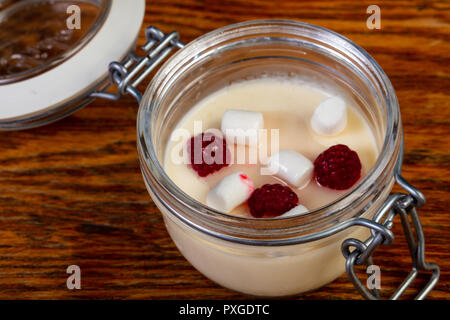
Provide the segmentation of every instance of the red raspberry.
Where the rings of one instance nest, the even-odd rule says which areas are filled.
[[[258,218],[265,216],[274,217],[281,215],[298,205],[299,201],[298,196],[289,187],[278,184],[266,184],[254,191],[248,201],[251,215]]]
[[[345,145],[340,144],[330,147],[318,156],[314,163],[314,175],[317,182],[322,186],[337,190],[344,190],[349,188],[355,184],[359,179],[361,175],[361,163],[357,153]]]
[[[200,177],[205,177],[213,173],[230,164],[230,152],[227,147],[226,140],[221,137],[219,137],[210,132],[204,132],[190,139],[187,144],[187,149],[190,154],[190,164]]]

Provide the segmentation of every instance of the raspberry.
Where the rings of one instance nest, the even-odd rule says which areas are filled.
[[[258,218],[265,216],[274,217],[281,215],[298,205],[299,201],[297,196],[289,187],[278,184],[266,184],[254,191],[248,201],[251,215]]]
[[[355,184],[359,179],[361,175],[361,163],[357,153],[345,145],[339,144],[329,148],[318,156],[314,163],[314,175],[317,182],[322,186],[337,190],[344,190],[349,188]]]
[[[187,149],[190,154],[190,164],[200,177],[205,177],[213,173],[230,164],[230,152],[227,147],[226,140],[209,132],[204,132],[190,139],[187,144]]]

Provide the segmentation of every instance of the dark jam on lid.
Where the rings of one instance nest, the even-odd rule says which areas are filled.
[[[40,66],[53,60],[61,58],[69,50],[78,44],[80,40],[86,33],[88,29],[92,26],[98,15],[100,10],[95,5],[79,1],[58,1],[54,2],[46,1],[42,1],[34,4],[22,5],[5,17],[2,17],[2,11],[7,10],[0,7],[0,78],[26,72]],[[68,7],[74,4],[80,6],[81,18],[80,29],[68,29],[66,20],[71,16],[66,11]]]

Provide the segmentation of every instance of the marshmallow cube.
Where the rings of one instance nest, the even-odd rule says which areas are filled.
[[[289,217],[303,214],[308,212],[309,210],[305,207],[302,205],[297,205],[297,206],[288,211],[282,215],[280,216],[285,217]]]
[[[224,112],[221,123],[221,130],[228,140],[233,141],[234,143],[242,145],[257,144],[258,136],[258,131],[263,128],[264,124],[263,114],[261,112],[257,112],[241,110],[228,109]]]
[[[251,179],[244,173],[240,172],[236,172],[229,175],[222,179],[208,194],[206,200],[207,205],[214,209],[227,213],[248,200],[254,189],[254,185]]]
[[[316,108],[313,115],[311,119],[311,126],[313,130],[317,133],[321,135],[329,136],[333,136],[338,134],[342,132],[345,128],[347,124],[347,110],[345,102],[341,98],[337,97],[330,97],[321,102]]]
[[[269,159],[268,163],[268,167],[271,172],[291,185],[297,187],[303,187],[307,185],[311,179],[313,172],[314,167],[312,162],[303,155],[292,150],[283,150],[278,153],[274,155]]]

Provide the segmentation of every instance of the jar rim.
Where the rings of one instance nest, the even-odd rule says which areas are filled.
[[[393,86],[385,73],[375,60],[362,48],[347,38],[331,30],[311,24],[292,20],[253,20],[226,26],[212,31],[195,39],[173,55],[159,70],[147,88],[139,108],[137,120],[137,132],[138,150],[145,182],[151,193],[165,208],[183,222],[200,231],[229,241],[249,244],[264,245],[279,245],[297,243],[318,239],[328,236],[330,228],[315,231],[311,234],[302,235],[287,239],[279,239],[279,235],[268,241],[263,237],[267,230],[279,230],[281,225],[285,235],[290,234],[291,228],[304,226],[306,219],[316,216],[312,225],[320,223],[329,223],[335,220],[334,226],[340,221],[336,221],[336,214],[346,209],[350,203],[369,190],[379,176],[387,170],[391,173],[396,163],[401,161],[399,153],[401,142],[401,132],[400,113],[397,99]],[[209,207],[190,197],[169,178],[159,161],[149,134],[149,119],[153,118],[155,109],[157,105],[158,96],[161,92],[158,88],[171,76],[177,73],[176,67],[185,59],[195,54],[202,48],[225,39],[231,39],[240,33],[251,32],[263,28],[275,28],[275,27],[307,33],[316,36],[333,40],[335,45],[339,45],[339,49],[351,54],[354,58],[359,59],[374,73],[382,88],[386,109],[387,123],[382,146],[375,163],[365,177],[363,177],[353,189],[334,201],[324,206],[310,211],[303,215],[291,217],[265,218],[240,217],[220,212]],[[235,228],[237,223],[240,228],[244,223],[246,230],[260,230],[262,239],[242,239],[238,236],[226,235],[219,231],[213,231],[214,227],[226,225],[230,228]],[[165,200],[160,192],[172,195],[177,207],[181,206],[187,211],[192,210],[199,216],[181,213]],[[198,223],[197,218],[206,224]]]

